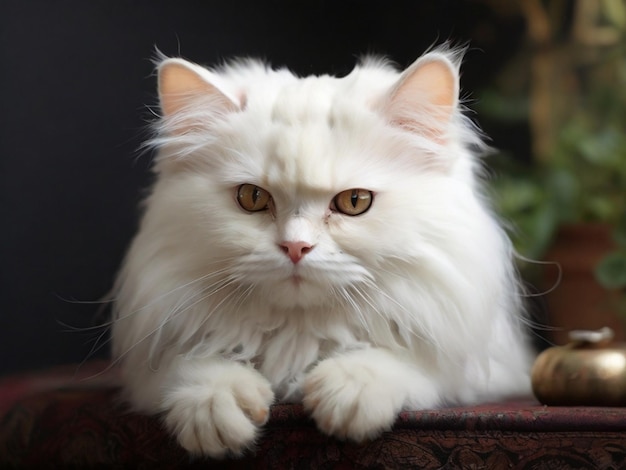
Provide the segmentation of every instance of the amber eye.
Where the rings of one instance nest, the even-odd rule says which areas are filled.
[[[363,214],[371,207],[373,200],[373,194],[371,191],[363,189],[350,189],[341,192],[334,197],[333,201],[334,209],[344,214],[352,216]]]
[[[243,184],[237,188],[237,200],[240,206],[245,210],[249,212],[256,212],[266,210],[268,209],[271,200],[271,196],[269,192],[259,187],[252,184]]]

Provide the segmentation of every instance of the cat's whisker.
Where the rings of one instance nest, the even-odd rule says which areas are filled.
[[[112,324],[117,321],[125,319],[137,314],[142,311],[151,308],[168,297],[187,287],[191,287],[195,284],[202,282],[210,278],[220,276],[228,270],[225,268],[210,272],[184,284],[177,286],[171,290],[157,296],[150,302],[135,310],[121,317],[117,317],[108,324]]]
[[[424,340],[424,335],[418,332],[410,325],[406,323],[401,315],[395,315],[391,316],[378,310],[375,311],[387,321],[393,320],[401,329],[408,332],[412,336]],[[368,283],[369,286],[375,290],[375,292],[394,304],[404,312],[410,315],[410,310],[398,302],[381,289],[377,287],[374,283]],[[365,291],[362,293],[374,302],[369,292]]]
[[[108,293],[101,297],[101,299],[93,301],[79,301],[75,299],[70,300],[57,295],[58,298],[66,302],[85,305],[99,305],[92,318],[95,319],[102,316],[103,313],[108,306],[118,301],[117,297],[112,297],[113,291],[109,291]],[[110,321],[87,327],[77,327],[57,319],[57,323],[65,328],[64,332],[87,332],[97,330],[108,327],[114,322]]]
[[[382,315],[380,311],[362,289],[361,290],[357,284],[350,290],[359,296],[370,308],[369,310],[374,313],[382,317]],[[364,315],[359,308],[358,312],[360,320],[369,334],[371,333],[371,329],[368,321],[367,320],[367,315]]]
[[[176,305],[174,311],[167,316],[157,327],[150,331],[125,351],[115,358],[106,369],[98,374],[102,374],[119,363],[121,359],[129,353],[136,347],[149,338],[154,336],[153,340],[154,342],[149,351],[150,362],[150,366],[153,371],[156,370],[152,365],[152,359],[154,355],[154,350],[158,345],[159,333],[166,324],[181,315],[200,302],[204,301],[229,284],[222,279],[200,290],[195,292],[191,296],[182,297]],[[80,368],[91,356],[111,342],[112,338],[109,338],[105,341],[99,342],[110,329],[110,325],[119,319],[108,322],[108,326],[103,332],[99,334],[94,345],[83,361],[79,365]],[[160,297],[159,300],[168,295],[182,288],[187,287],[211,277],[221,274],[220,272],[213,272],[173,289]],[[188,301],[197,297],[198,295],[202,296],[189,305],[183,305]],[[134,314],[138,313],[149,306],[145,306],[132,313]],[[96,328],[103,328],[103,326],[99,326]]]
[[[413,337],[431,344],[437,347],[437,343],[434,338],[427,337],[424,332],[416,331],[415,328],[405,322],[402,315],[393,315],[393,321],[397,323],[399,327],[408,332]],[[408,308],[400,303],[386,292],[378,287],[375,282],[368,282],[367,285],[374,291],[395,305],[410,317],[414,315]],[[378,311],[386,320],[390,320],[390,316],[382,314]]]
[[[191,308],[197,303],[202,301],[206,298],[210,296],[210,294],[204,295],[206,287],[199,290],[194,290],[190,289],[190,294],[188,295],[181,296],[177,303],[172,306],[170,311],[163,319],[157,327],[152,330],[148,336],[154,335],[149,353],[150,358],[153,358],[154,350],[160,343],[160,338],[163,327],[168,323]],[[145,337],[136,342],[133,347],[148,339]],[[206,280],[206,275],[202,277]],[[193,303],[189,304],[193,299]],[[137,313],[142,310],[140,310],[134,313]]]
[[[402,280],[411,280],[411,275],[407,272],[405,272],[406,268],[410,270],[410,265],[408,264],[406,259],[396,256],[390,256],[389,261],[394,260],[394,269],[389,269],[384,267],[380,264],[376,266],[376,271],[391,276],[396,277]]]
[[[232,301],[235,294],[240,290],[241,286],[239,286],[232,290],[209,311],[200,323],[198,327],[202,327],[212,316],[218,310],[228,301]],[[222,287],[227,287],[231,285],[237,280],[231,279]],[[208,296],[204,297],[208,299]]]
[[[99,351],[108,344],[109,344],[111,340],[110,336],[106,341],[101,341],[110,330],[110,328],[106,328],[101,332],[96,337],[90,350],[86,355],[84,359],[79,363],[78,368],[79,369],[90,359]]]
[[[117,355],[112,364],[116,364],[136,347],[148,339],[156,334],[157,336],[153,338],[154,342],[150,349],[150,357],[152,357],[154,350],[159,344],[158,338],[158,334],[166,324],[177,318],[199,303],[211,297],[221,290],[227,287],[235,281],[235,279],[230,279],[221,279],[211,285],[205,286],[200,290],[194,292],[188,296],[181,297],[173,309],[158,326],[150,330],[131,346],[124,351]],[[176,288],[161,296],[161,300],[167,295],[184,287],[188,287],[199,282],[226,272],[228,270],[225,269],[207,274]],[[132,313],[135,314],[148,307],[145,306]],[[209,311],[209,315],[200,323],[203,324],[211,313]],[[222,301],[231,296],[232,291]],[[191,300],[194,301],[190,304],[184,305]],[[103,344],[109,343],[110,339]]]
[[[61,330],[62,332],[67,333],[79,333],[88,332],[96,330],[100,330],[104,328],[109,328],[114,322],[114,320],[106,322],[102,324],[85,327],[77,327],[64,322],[60,320],[57,320],[57,323],[61,326],[65,328],[65,330]]]
[[[235,289],[231,290],[225,297],[208,312],[206,314],[196,329],[196,332],[202,331],[202,327],[206,324],[217,311],[227,309],[240,302],[241,297],[245,295],[246,297],[255,288],[251,284],[242,291],[243,285],[238,285]],[[194,357],[195,351],[197,349],[202,351],[204,346],[200,343],[196,343],[196,345],[187,352],[186,357]],[[193,334],[191,336],[185,339],[186,340],[193,338]]]
[[[370,281],[366,281],[368,288],[374,291],[379,295],[383,296],[387,300],[391,302],[406,314],[410,315],[413,313],[409,309],[404,306],[382,289],[374,282]]]
[[[350,309],[357,314],[360,323],[364,329],[369,335],[370,332],[370,326],[367,321],[364,314],[363,315],[362,307],[352,293],[353,292],[358,292],[358,290],[352,286],[348,288],[342,286],[339,288],[339,292],[342,296],[349,304],[352,308]]]
[[[223,288],[226,283],[225,279],[220,279],[213,283],[202,287],[200,290],[194,290],[187,296],[181,296],[177,303],[172,306],[169,314],[165,318],[164,323],[168,321],[169,317],[173,317],[177,316],[179,312],[183,312],[192,307],[199,302],[211,296]],[[193,304],[187,304],[192,300]]]
[[[169,322],[181,315],[198,304],[213,296],[222,290],[233,284],[235,280],[231,278],[226,278],[207,286],[188,297],[183,298],[170,312],[165,318],[159,328],[163,327]],[[233,292],[229,292],[225,298],[228,298]],[[201,324],[205,322],[209,315],[208,314]],[[189,305],[189,301],[193,301]],[[222,303],[221,300],[218,305]]]
[[[54,294],[58,299],[64,302],[73,304],[86,305],[100,305],[105,304],[103,305],[111,304],[117,301],[117,298],[109,298],[98,300],[91,300],[86,301],[66,298],[57,294]]]
[[[254,284],[250,284],[240,295],[235,303],[236,308],[240,308],[250,296],[255,289],[256,285]]]
[[[220,291],[233,285],[239,280],[236,276],[230,276],[211,285],[206,287],[192,296],[185,298],[186,303],[199,295],[200,297],[195,299],[191,304],[185,306],[181,305],[169,314],[159,327],[159,329],[166,325],[166,324],[184,313],[198,304],[213,296]],[[214,305],[210,311],[205,314],[202,320],[197,327],[198,330],[209,320],[216,311],[225,306],[228,302],[239,301],[243,295],[249,295],[255,287],[249,285],[235,300],[235,295],[241,291],[241,285],[237,285],[237,287],[226,294],[218,303]],[[182,337],[184,342],[190,338]],[[159,343],[156,340],[154,344]]]

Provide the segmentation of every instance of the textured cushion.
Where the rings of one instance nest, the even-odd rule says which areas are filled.
[[[359,445],[334,439],[319,433],[300,405],[277,405],[272,407],[271,417],[254,449],[241,459],[220,462],[220,468],[404,468],[626,468],[626,410],[620,408],[562,407],[546,407],[530,401],[512,402],[401,413],[393,429],[374,441]],[[40,468],[71,464],[81,467],[121,464],[148,468],[190,466],[207,467],[208,459],[190,458],[162,428],[158,418],[142,416],[129,412],[117,401],[117,389],[111,386],[111,376],[106,374],[84,381],[73,377],[73,368],[64,368],[42,373],[5,378],[0,383],[0,467],[27,465]],[[103,365],[81,367],[81,375],[86,376]]]

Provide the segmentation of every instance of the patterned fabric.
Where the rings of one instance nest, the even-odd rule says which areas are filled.
[[[127,411],[117,400],[118,393],[109,378],[93,382],[76,380],[65,370],[0,380],[0,467],[56,468],[70,464],[79,468],[120,465],[141,468],[211,467],[217,465],[221,468],[299,469],[444,468],[518,468],[522,469],[567,468],[626,468],[626,410],[621,408],[563,407],[546,407],[530,401],[524,401],[401,413],[393,430],[371,442],[359,445],[340,441],[319,433],[300,405],[277,405],[272,408],[271,417],[256,447],[241,459],[216,462],[188,456],[162,428],[158,418],[142,416]]]

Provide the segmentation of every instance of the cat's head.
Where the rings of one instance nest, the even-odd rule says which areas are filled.
[[[479,140],[459,111],[458,59],[453,52],[439,51],[426,54],[401,74],[379,61],[365,62],[344,78],[326,76],[299,78],[285,70],[272,70],[259,62],[243,62],[211,71],[181,59],[165,59],[158,65],[160,102],[163,115],[155,142],[160,149],[157,163],[158,181],[149,202],[143,229],[146,241],[155,236],[157,249],[173,257],[192,278],[204,277],[220,288],[238,289],[238,300],[262,298],[277,306],[290,307],[372,301],[372,293],[391,279],[400,280],[419,275],[419,269],[428,270],[428,263],[439,256],[463,256],[463,243],[453,241],[464,234],[477,205],[473,191],[472,158],[466,147]]]

